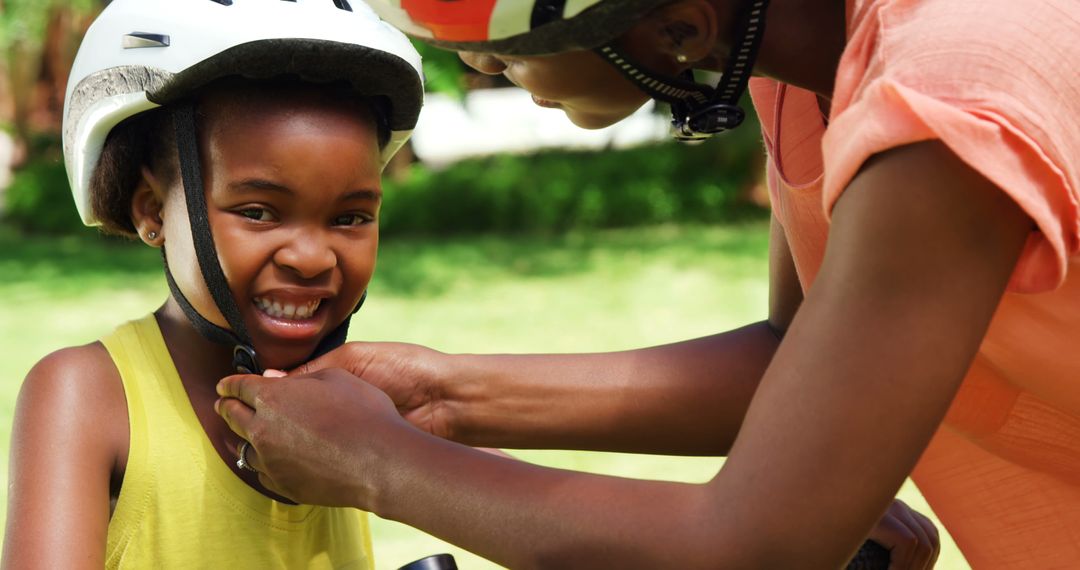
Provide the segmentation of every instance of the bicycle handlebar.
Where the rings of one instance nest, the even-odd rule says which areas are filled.
[[[848,564],[845,570],[888,570],[890,562],[890,552],[874,541],[867,540]],[[399,570],[458,570],[454,557],[449,554],[436,554],[413,562],[401,567]]]

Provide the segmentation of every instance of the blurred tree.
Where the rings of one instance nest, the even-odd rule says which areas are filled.
[[[426,87],[427,91],[443,93],[459,99],[463,98],[467,89],[464,65],[455,53],[437,48],[419,41],[413,40],[413,44],[422,56]]]
[[[423,67],[426,91],[443,93],[459,100],[463,99],[468,87],[466,79],[466,68],[454,52],[445,51],[414,40],[413,44],[423,58]],[[404,183],[411,173],[410,165],[417,160],[409,142],[395,155],[387,167],[386,173],[394,182]]]
[[[67,77],[78,43],[97,10],[104,4],[101,0],[0,0],[0,88],[0,119],[10,127],[16,140],[16,164],[25,162],[28,142],[33,131],[59,132],[64,93]]]

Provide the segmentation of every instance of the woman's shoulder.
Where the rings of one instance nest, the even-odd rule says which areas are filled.
[[[956,2],[952,0],[923,0],[916,2],[889,0],[866,0],[859,2],[849,26],[852,48],[849,59],[870,59],[869,66],[880,65],[885,69],[897,69],[900,75],[915,79],[940,76],[954,79],[944,84],[949,89],[980,89],[981,94],[1003,91],[1013,93],[1029,90],[1038,93],[1053,85],[1075,83],[1074,62],[1080,46],[1072,40],[1080,29],[1080,4],[1072,0],[1043,0],[1039,2],[1017,2],[1013,0],[982,0],[978,2]]]
[[[28,373],[21,387],[17,404],[16,424],[45,424],[32,431],[67,433],[72,440],[82,440],[92,437],[102,445],[101,450],[119,458],[127,440],[127,405],[120,375],[109,353],[100,341],[85,345],[60,349],[42,358]]]

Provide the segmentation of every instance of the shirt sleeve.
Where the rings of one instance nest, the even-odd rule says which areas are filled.
[[[831,213],[832,207],[869,157],[886,150],[921,141],[940,140],[957,156],[1004,191],[1029,215],[1035,225],[1009,284],[1009,291],[1031,293],[1055,289],[1065,280],[1070,263],[1080,249],[1076,160],[1080,153],[1080,76],[1073,67],[1080,58],[1080,3],[1045,0],[1053,8],[1072,13],[1072,22],[1059,20],[1048,26],[1046,38],[1033,38],[1025,32],[1031,21],[1053,20],[1056,11],[1010,0],[951,1],[931,0],[922,3],[882,2],[856,23],[838,73],[831,125],[823,142],[825,173],[823,196],[825,211]]]

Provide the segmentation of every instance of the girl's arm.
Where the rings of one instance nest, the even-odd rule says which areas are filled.
[[[498,355],[447,355],[418,346],[393,343],[351,343],[293,372],[300,375],[327,368],[344,368],[388,393],[405,418],[425,431],[470,445],[491,447],[576,449],[713,456],[726,454],[736,435],[753,393],[803,297],[783,230],[774,219],[770,239],[770,295],[769,320],[713,336],[651,348],[600,354]]]
[[[127,440],[127,410],[121,381],[106,351],[99,343],[82,347],[65,349],[47,356],[32,369],[24,381],[17,403],[11,445],[8,510],[3,552],[3,568],[100,568],[104,567],[107,530],[110,514],[110,481]]]
[[[300,378],[229,377],[218,388],[222,394],[240,398],[221,400],[218,408],[234,430],[254,444],[249,456],[267,487],[303,502],[353,505],[417,527],[511,567],[835,568],[842,566],[883,512],[933,435],[977,351],[1032,226],[1029,219],[1004,194],[937,142],[895,148],[870,160],[837,203],[824,265],[757,391],[727,463],[710,483],[699,485],[630,480],[549,469],[498,458],[416,431],[402,421],[385,395],[338,369]]]

